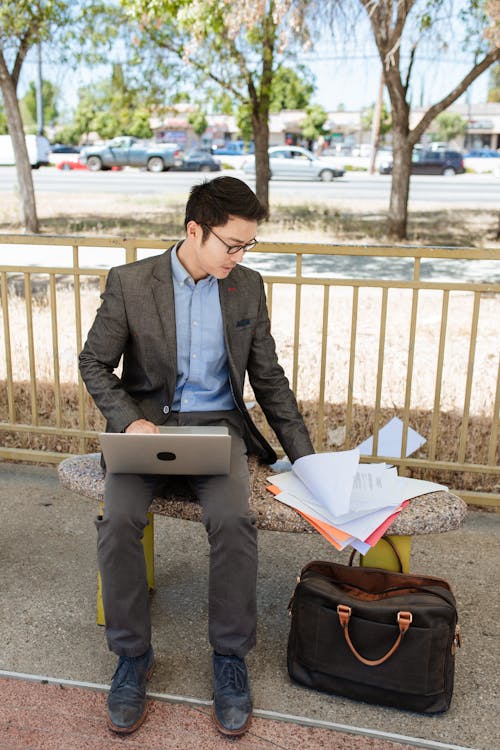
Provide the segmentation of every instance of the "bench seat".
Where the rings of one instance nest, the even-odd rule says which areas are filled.
[[[387,532],[390,535],[410,536],[444,532],[460,528],[466,516],[466,505],[462,499],[450,492],[438,491],[412,499],[394,521]],[[297,533],[317,533],[296,511],[273,498],[266,488],[266,478],[274,473],[268,466],[260,464],[253,456],[249,458],[250,479],[250,502],[257,519],[257,524],[260,529]],[[59,480],[65,488],[75,493],[102,502],[104,489],[104,473],[100,464],[100,453],[73,456],[63,460],[58,467]],[[192,521],[201,521],[201,508],[185,480],[170,477],[162,496],[155,498],[150,509],[151,513]]]
[[[466,505],[460,498],[449,492],[439,491],[415,498],[402,511],[394,521],[386,533],[391,544],[385,544],[383,538],[361,558],[360,564],[392,570],[409,571],[410,563],[411,539],[413,535],[439,533],[459,528],[466,516]],[[250,483],[250,505],[256,516],[258,528],[265,530],[298,533],[317,533],[296,511],[275,499],[266,488],[267,478],[273,473],[269,466],[260,464],[256,458],[249,457]],[[159,496],[154,498],[148,514],[149,522],[144,531],[143,544],[149,588],[154,589],[154,514],[192,521],[201,521],[201,506],[183,478],[169,477]],[[76,494],[96,500],[102,504],[104,491],[104,472],[101,466],[99,453],[73,456],[63,460],[58,467],[58,474],[61,485]],[[100,574],[98,576],[97,607],[97,624],[105,625]]]

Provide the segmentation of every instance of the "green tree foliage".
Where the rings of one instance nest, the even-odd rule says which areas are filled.
[[[286,109],[294,109],[303,110],[309,105],[311,98],[314,93],[314,85],[311,81],[311,73],[302,66],[298,66],[296,70],[285,66],[280,66],[273,77],[271,85],[270,112],[276,113]],[[238,108],[236,118],[239,131],[242,139],[248,142],[253,140],[252,110],[249,102],[243,102]]]
[[[197,110],[189,114],[188,121],[191,125],[195,134],[200,137],[204,134],[208,126],[208,122],[205,114],[201,110]]]
[[[269,117],[273,79],[284,58],[284,50],[291,51],[297,38],[305,36],[307,31],[305,12],[309,0],[268,0],[264,3],[250,3],[245,0],[130,0],[121,0],[122,4],[141,25],[143,35],[154,41],[166,56],[177,58],[185,71],[189,68],[195,73],[201,86],[209,82],[214,82],[250,111],[256,158],[256,193],[265,207],[269,207],[268,185],[270,176],[268,155],[269,131]]]
[[[239,105],[236,115],[236,122],[241,138],[246,142],[252,141],[254,136],[251,107],[249,103],[246,102]]]
[[[500,63],[491,68],[489,83],[487,101],[490,102],[500,102]]]
[[[467,128],[467,121],[462,117],[459,114],[447,112],[441,112],[435,120],[436,131],[434,140],[443,141],[447,142],[461,135],[465,135]]]
[[[16,163],[20,197],[21,221],[25,229],[37,233],[39,229],[31,168],[27,151],[17,92],[18,83],[23,65],[30,50],[40,43],[50,44],[52,50],[64,60],[98,59],[97,51],[104,45],[109,45],[122,27],[116,20],[119,9],[116,3],[97,0],[15,0],[2,0],[0,7],[0,88],[3,99],[8,130],[12,140]],[[114,23],[109,22],[110,16],[114,17]]]
[[[38,122],[37,101],[37,92],[35,83],[33,81],[29,83],[28,89],[21,101],[21,111],[25,125],[33,133],[36,128]],[[46,125],[54,125],[57,120],[59,114],[57,106],[58,89],[48,80],[44,80],[42,84],[43,112],[43,120]]]
[[[112,68],[112,74],[110,79],[82,87],[79,91],[79,102],[70,128],[79,141],[86,142],[89,134],[94,131],[104,140],[112,138],[118,135],[131,135],[141,138],[150,138],[153,134],[149,124],[150,111],[141,87],[128,83],[121,64],[115,64]]]
[[[5,111],[0,96],[0,135],[6,134],[8,133],[7,122]]]
[[[303,66],[299,65],[296,69],[284,66],[279,67],[273,77],[271,86],[270,109],[271,112],[279,112],[284,109],[299,110],[303,110],[308,106],[315,91],[315,87],[312,81],[310,72]]]
[[[321,136],[328,135],[330,131],[324,127],[328,114],[321,105],[310,105],[306,107],[306,116],[301,124],[301,128],[303,135],[311,148],[313,142]]]
[[[380,123],[380,129],[379,133],[382,137],[388,134],[392,128],[392,116],[385,103],[382,104]],[[373,124],[373,120],[375,109],[375,104],[372,104],[368,109],[364,110],[361,116],[361,124],[364,131],[371,131]]]
[[[70,124],[58,128],[55,132],[54,138],[54,142],[58,142],[66,144],[75,145],[75,146],[80,144],[81,134],[74,126]]]

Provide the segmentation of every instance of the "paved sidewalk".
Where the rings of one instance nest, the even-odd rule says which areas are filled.
[[[117,748],[159,750],[227,750],[234,741],[223,737],[214,729],[210,716],[210,708],[205,706],[190,706],[155,700],[150,702],[146,721],[138,731],[129,737],[122,738],[109,732],[103,720],[105,708],[105,693],[73,687],[0,679],[0,687],[2,698],[2,718],[0,722],[0,749],[16,750],[113,750]],[[410,750],[410,745],[338,732],[324,728],[304,726],[294,723],[254,717],[249,732],[236,742],[238,750],[312,750],[334,746],[340,750]]]
[[[231,741],[217,735],[209,719],[211,690],[210,652],[206,635],[207,541],[201,524],[158,518],[156,525],[157,588],[152,599],[153,637],[158,665],[150,685],[152,701],[148,720],[136,734],[124,740],[109,733],[104,722],[105,690],[114,669],[115,658],[106,648],[103,630],[95,625],[95,504],[60,488],[54,468],[0,462],[0,589],[3,599],[0,620],[0,750],[79,750],[83,748],[107,750],[121,743],[150,750],[227,747]],[[346,554],[339,555],[320,537],[260,531],[259,612],[258,645],[248,660],[257,715],[247,736],[238,741],[238,748],[279,748],[311,750],[326,747],[384,750],[414,746],[489,750],[500,745],[498,734],[498,662],[495,650],[499,629],[497,581],[500,514],[472,510],[462,530],[414,539],[412,570],[447,577],[456,595],[464,642],[457,656],[454,699],[447,714],[431,717],[363,704],[310,691],[291,683],[286,672],[287,605],[298,571],[310,559],[346,560]],[[34,675],[34,680],[16,679],[15,675]],[[291,720],[302,716],[301,724]]]

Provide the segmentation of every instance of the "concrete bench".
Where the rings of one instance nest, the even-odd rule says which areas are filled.
[[[463,500],[450,492],[438,491],[412,499],[397,517],[386,532],[398,551],[404,572],[409,571],[411,539],[414,535],[440,533],[460,528],[465,518],[467,509]],[[297,512],[273,498],[266,488],[266,478],[274,473],[269,467],[261,464],[253,457],[249,457],[250,481],[250,503],[260,529],[296,533],[317,533]],[[201,521],[201,508],[186,481],[181,478],[169,477],[161,496],[154,498],[149,515],[149,524],[146,528],[143,541],[150,588],[154,587],[154,514],[192,521]],[[102,502],[104,490],[104,473],[100,463],[100,453],[73,456],[63,460],[58,467],[59,482],[67,489],[77,494]],[[380,541],[362,559],[360,564],[398,570],[399,562],[390,546]],[[98,622],[103,625],[104,619],[99,589],[98,596]]]

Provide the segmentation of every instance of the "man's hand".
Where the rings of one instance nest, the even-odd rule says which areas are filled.
[[[141,433],[141,434],[148,433],[159,433],[160,431],[158,426],[147,420],[143,419],[139,419],[129,424],[125,430],[125,433],[132,433],[136,434]]]

